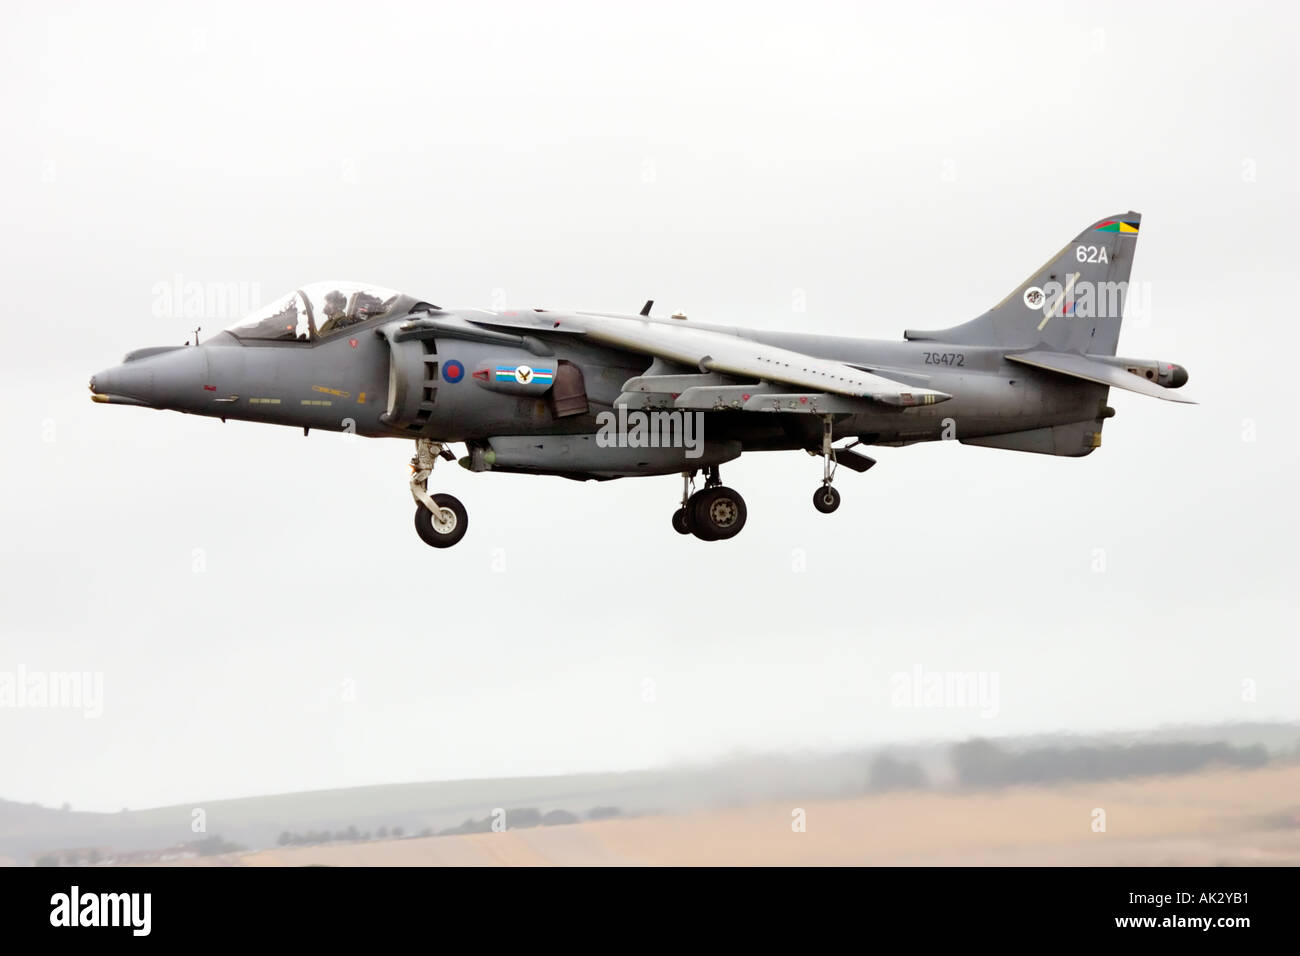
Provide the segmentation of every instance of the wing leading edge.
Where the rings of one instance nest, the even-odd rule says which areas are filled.
[[[471,319],[477,324],[541,331],[581,333],[589,340],[651,356],[701,370],[791,386],[805,391],[858,398],[904,407],[933,404],[951,399],[952,395],[932,389],[908,385],[834,361],[750,340],[719,331],[628,317],[610,317],[597,315],[536,313],[520,318]]]

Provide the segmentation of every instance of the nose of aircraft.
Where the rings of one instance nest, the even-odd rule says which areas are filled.
[[[139,350],[128,354],[122,364],[92,375],[89,385],[93,402],[133,405],[157,408],[185,408],[194,403],[206,380],[206,356],[203,348],[178,346]]]
[[[153,395],[153,375],[150,369],[132,368],[126,363],[98,373],[91,377],[89,384],[93,401],[104,403],[151,406]]]

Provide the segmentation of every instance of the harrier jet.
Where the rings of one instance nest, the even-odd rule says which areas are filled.
[[[671,521],[675,531],[709,541],[732,539],[746,524],[746,501],[721,481],[720,467],[749,451],[802,451],[823,459],[812,503],[822,514],[836,511],[841,498],[833,483],[838,465],[863,473],[876,463],[861,448],[952,439],[965,444],[1061,456],[1084,456],[1099,446],[1111,387],[1178,402],[1188,372],[1170,362],[1116,357],[1118,338],[1141,216],[1131,211],[1092,223],[993,308],[970,321],[940,331],[905,331],[898,342],[755,330],[652,315],[652,300],[636,314],[550,310],[446,309],[411,295],[347,283],[318,283],[296,290],[202,344],[140,349],[89,381],[94,401],[242,420],[415,441],[411,482],[417,534],[431,547],[448,547],[460,541],[469,526],[465,508],[455,497],[427,490],[437,460],[457,460],[449,446],[464,444],[460,464],[472,472],[509,472],[587,480],[681,474],[684,491]]]

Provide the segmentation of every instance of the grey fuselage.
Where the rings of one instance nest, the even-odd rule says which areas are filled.
[[[140,350],[127,356],[123,364],[95,376],[90,385],[98,400],[166,409],[214,417],[360,434],[368,437],[431,438],[441,442],[483,443],[495,436],[595,434],[598,413],[612,409],[627,380],[648,373],[652,357],[570,337],[538,338],[486,332],[468,320],[493,315],[479,310],[438,310],[442,331],[417,342],[398,342],[403,326],[419,314],[413,299],[387,317],[354,325],[333,336],[309,342],[249,340],[224,331],[200,346]],[[860,367],[904,383],[948,392],[953,398],[940,404],[902,408],[883,405],[866,412],[835,416],[834,437],[854,437],[868,444],[904,444],[959,436],[964,440],[1103,418],[1107,387],[1089,382],[1071,380],[1005,360],[1006,348],[923,341],[883,341],[703,325],[689,325]],[[739,442],[744,451],[810,448],[820,445],[823,421],[815,414],[708,412],[705,427],[710,438]],[[472,375],[483,366],[541,363],[576,365],[588,400],[587,412],[558,418],[545,395],[502,391]],[[404,349],[410,361],[426,360],[432,381],[402,382],[398,367]],[[676,325],[687,320],[637,318]],[[419,411],[402,413],[403,402]],[[570,313],[547,312],[561,320]]]

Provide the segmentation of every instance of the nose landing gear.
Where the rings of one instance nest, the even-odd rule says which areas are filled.
[[[426,544],[438,548],[452,547],[463,538],[468,528],[467,512],[462,503],[450,494],[428,494],[428,481],[439,457],[454,461],[454,455],[441,443],[426,439],[416,439],[416,454],[411,460],[412,476],[410,482],[411,493],[416,502],[414,523],[417,533]]]

